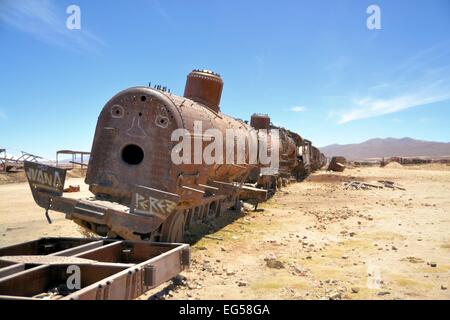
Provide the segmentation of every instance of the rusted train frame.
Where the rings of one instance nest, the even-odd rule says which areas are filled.
[[[25,162],[25,169],[35,202],[40,206],[48,210],[64,212],[67,218],[101,235],[113,237],[119,236],[126,239],[139,240],[143,239],[170,242],[182,241],[182,235],[185,229],[192,227],[196,223],[200,223],[213,217],[218,217],[228,208],[235,206],[239,200],[239,193],[243,186],[235,183],[213,182],[216,186],[228,191],[219,194],[204,198],[200,204],[177,211],[167,218],[165,222],[158,231],[150,234],[136,232],[141,225],[145,227],[148,222],[148,216],[129,213],[128,207],[103,201],[67,198],[63,196],[63,190],[66,173],[66,169],[53,167],[32,162]],[[43,184],[43,181],[52,181],[53,187]],[[115,234],[108,233],[107,228],[114,230]]]
[[[223,83],[219,75],[205,70],[195,70],[188,75],[183,98],[158,88],[138,87],[125,90],[114,96],[104,107],[99,117],[85,181],[96,200],[79,200],[63,197],[65,173],[63,169],[27,162],[25,166],[29,183],[36,203],[46,209],[65,213],[66,217],[102,236],[175,242],[182,240],[183,233],[196,221],[219,215],[228,208],[239,207],[239,198],[258,202],[264,201],[270,193],[288,182],[293,173],[299,178],[318,168],[317,161],[311,142],[288,130],[279,127],[281,144],[274,140],[266,130],[274,128],[267,115],[253,115],[251,125],[221,113],[219,106]],[[231,129],[247,138],[256,130],[259,139],[263,139],[273,148],[280,148],[280,170],[277,174],[260,175],[261,166],[229,164],[173,164],[169,155],[175,143],[170,139],[170,133],[180,128],[193,135],[193,147],[198,139],[195,133],[195,122],[201,122],[204,132],[209,129],[219,129],[225,136],[225,131]],[[205,147],[203,136],[200,144]],[[246,160],[250,156],[246,148]]]
[[[123,241],[108,239],[52,238],[43,238],[0,249],[0,299],[37,299],[48,298],[66,300],[70,299],[109,300],[122,300],[133,299],[172,278],[189,266],[190,260],[189,245],[185,244],[152,243],[145,241]],[[67,282],[72,273],[68,271],[68,266],[79,268],[80,288],[69,288]],[[48,295],[48,291],[58,291],[58,295]]]

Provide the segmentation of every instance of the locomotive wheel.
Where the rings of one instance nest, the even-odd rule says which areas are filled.
[[[180,243],[184,241],[185,229],[185,220],[184,213],[180,212],[175,212],[166,219],[162,226],[161,237],[161,242],[171,242]]]
[[[279,176],[276,181],[276,183],[277,189],[281,189],[282,185],[282,180]]]

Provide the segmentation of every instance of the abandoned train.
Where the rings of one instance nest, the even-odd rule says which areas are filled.
[[[269,116],[262,114],[253,114],[249,123],[223,114],[219,107],[223,84],[221,76],[208,70],[194,70],[187,77],[184,96],[178,96],[161,87],[133,87],[120,92],[107,102],[99,116],[85,181],[95,196],[86,200],[63,197],[64,182],[66,173],[64,169],[28,162],[25,167],[33,196],[38,205],[46,209],[65,213],[67,218],[102,236],[170,242],[182,242],[186,230],[194,225],[219,216],[228,209],[240,207],[241,200],[257,203],[266,200],[273,192],[293,179],[299,180],[326,164],[326,158],[310,141],[289,130],[272,126]],[[175,164],[171,153],[178,142],[173,142],[172,133],[178,129],[193,137],[191,146],[200,145],[203,152],[208,146],[204,137],[198,137],[197,128],[200,124],[202,133],[207,133],[209,129],[219,130],[224,139],[227,130],[232,129],[237,136],[245,137],[244,158],[250,159],[248,143],[256,135],[258,142],[265,141],[269,155],[277,154],[279,161],[278,171],[271,171],[257,159],[256,163],[201,162],[189,161]],[[272,129],[278,129],[278,138],[274,138]],[[237,153],[240,146],[233,146],[232,151]],[[224,148],[223,153],[228,154],[229,150]]]

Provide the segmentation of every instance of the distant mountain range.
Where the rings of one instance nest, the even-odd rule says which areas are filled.
[[[399,139],[393,138],[384,138],[386,139],[374,138],[358,144],[351,144],[343,145],[335,144],[319,148],[327,157],[336,156],[343,156],[351,160],[360,160],[370,158],[376,158],[397,156],[402,157],[421,157],[419,156],[433,157],[450,156],[450,143],[446,143],[427,141],[417,140],[410,138],[403,138]]]

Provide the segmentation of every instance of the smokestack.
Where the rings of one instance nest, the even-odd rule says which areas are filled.
[[[269,130],[270,128],[270,117],[266,114],[256,114],[256,113],[251,116],[251,118],[250,125],[254,128],[258,130],[264,129]]]
[[[205,105],[212,110],[217,113],[220,111],[220,103],[221,95],[223,87],[223,82],[220,75],[208,70],[194,70],[188,74],[184,93],[184,97],[188,98],[197,102]]]

